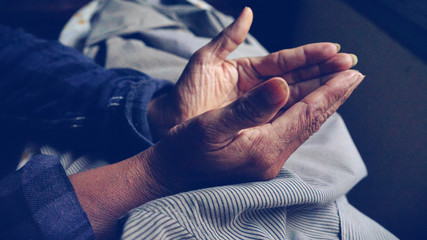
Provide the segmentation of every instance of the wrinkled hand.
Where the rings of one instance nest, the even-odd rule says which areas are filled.
[[[155,186],[168,194],[204,187],[256,180],[268,180],[276,177],[283,165],[292,153],[319,128],[326,120],[350,95],[363,79],[363,75],[356,71],[350,70],[330,75],[322,79],[323,85],[293,105],[283,113],[276,115],[282,107],[286,105],[290,96],[290,89],[284,80],[280,78],[274,78],[263,83],[223,108],[212,110],[191,119],[171,129],[167,136],[150,149],[151,154],[148,158],[143,152],[144,161],[148,161],[148,170],[154,178]]]
[[[337,53],[340,46],[332,43],[321,43],[311,44],[292,49],[276,52],[264,57],[246,58],[231,60],[226,59],[228,55],[240,45],[246,37],[252,22],[252,12],[249,8],[245,8],[239,18],[208,44],[195,53],[181,76],[175,88],[169,93],[157,98],[150,102],[148,116],[155,138],[160,139],[166,134],[168,130],[178,124],[207,111],[225,106],[256,86],[273,77],[279,77],[286,80],[290,90],[289,102],[283,107],[287,108],[317,88],[322,84],[321,77],[331,73],[347,70],[354,65],[356,60],[354,55],[342,53]]]
[[[245,9],[237,21],[227,28],[216,38],[193,56],[173,91],[157,98],[150,102],[148,112],[150,124],[158,138],[162,138],[156,145],[124,161],[72,175],[70,180],[98,238],[112,236],[111,231],[119,218],[135,207],[152,200],[167,195],[197,188],[257,180],[266,180],[274,178],[291,154],[326,121],[350,95],[363,79],[363,75],[356,71],[348,70],[355,62],[352,55],[339,53],[336,45],[331,43],[318,43],[273,53],[265,57],[230,60],[225,59],[245,38],[252,21],[252,11]]]
[[[363,75],[356,71],[348,70],[320,78],[322,85],[286,110],[280,110],[290,102],[291,92],[289,86],[283,79],[277,77],[260,84],[228,105],[208,111],[172,128],[165,137],[152,147],[127,160],[70,176],[70,180],[98,238],[113,237],[112,231],[118,219],[132,209],[146,202],[168,195],[198,188],[250,181],[265,180],[275,178],[288,157],[326,121],[350,95],[363,79]]]

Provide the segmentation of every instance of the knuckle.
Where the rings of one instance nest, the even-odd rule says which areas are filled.
[[[283,72],[287,72],[290,68],[290,64],[286,58],[283,56],[286,56],[289,52],[290,54],[290,50],[281,50],[281,51],[273,53],[272,56],[277,59],[276,60],[281,71]]]
[[[327,113],[323,107],[316,105],[318,106],[309,106],[307,109],[306,115],[310,122],[307,125],[306,131],[310,136],[319,130],[321,126],[326,120],[328,118]]]
[[[317,104],[315,105],[306,105],[306,109],[305,113],[306,114],[301,116],[302,130],[302,134],[299,135],[299,142],[303,142],[305,141],[311,136],[318,131],[323,124],[328,118],[330,116],[330,112],[323,108],[321,104]]]

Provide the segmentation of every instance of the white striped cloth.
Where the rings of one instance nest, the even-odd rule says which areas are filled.
[[[124,224],[122,239],[311,239],[397,239],[393,235],[350,205],[344,195],[367,173],[364,166],[339,115],[334,115],[316,134],[292,155],[276,179],[265,182],[257,182],[204,189],[183,193],[149,202],[132,211]]]
[[[152,201],[133,210],[122,219],[122,232],[121,239],[397,239],[391,233],[350,205],[344,195],[367,174],[365,166],[339,114],[334,114],[317,132],[293,154],[284,166],[278,177],[270,181],[249,183],[211,188],[182,193]],[[185,56],[190,56],[194,50],[200,47],[209,40],[206,35],[200,36],[201,32],[214,35],[232,20],[198,0],[187,1],[175,0],[176,4],[171,7],[163,5],[161,0],[99,0],[103,7],[97,13],[85,46],[85,52],[95,56],[100,43],[105,43],[107,48],[105,63],[110,67],[129,67],[168,79],[177,79],[186,62]],[[76,156],[71,152],[58,152],[50,146],[42,146],[41,153],[59,155],[66,171],[70,174],[103,165],[108,163],[101,160],[91,159],[86,156]],[[253,38],[249,37],[245,44],[233,53],[235,57],[268,54]],[[109,31],[110,24],[114,24],[115,31]],[[203,18],[204,25],[200,27],[200,18]],[[165,23],[164,27],[159,27],[159,23]],[[168,0],[168,5],[175,1]],[[142,23],[139,27],[134,23]],[[184,27],[191,24],[191,28]]]
[[[131,211],[123,220],[123,231],[120,239],[397,239],[391,233],[350,205],[344,195],[366,174],[366,170],[339,114],[334,114],[321,128],[319,132],[314,135],[295,152],[284,166],[278,177],[273,180],[264,182],[255,182],[204,189],[182,193],[149,202]],[[42,146],[39,151],[44,154],[58,155],[68,175],[107,164],[107,162],[82,155],[75,155],[71,152],[60,152],[49,146]]]

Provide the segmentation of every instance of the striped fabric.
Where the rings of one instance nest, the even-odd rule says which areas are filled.
[[[385,229],[349,204],[345,195],[354,185],[366,175],[366,169],[350,137],[340,116],[336,113],[326,122],[322,128],[295,152],[287,162],[277,178],[270,181],[249,183],[204,189],[179,194],[151,201],[133,210],[122,219],[123,227],[121,239],[350,239],[398,239]],[[59,155],[66,172],[70,174],[107,164],[106,162],[85,156],[75,155],[71,152],[60,152],[49,146],[40,147],[42,154]]]
[[[392,234],[358,211],[347,202],[345,194],[366,175],[366,168],[340,116],[335,113],[321,129],[292,155],[276,179],[266,182],[258,182],[204,189],[178,194],[153,201],[136,208],[123,218],[123,226],[122,239],[396,239]],[[199,48],[231,21],[229,17],[223,15],[202,1],[166,1],[170,4],[176,4],[170,8],[160,0],[135,0],[129,1],[109,0],[103,2],[103,8],[98,13],[91,32],[86,43],[85,52],[93,57],[98,56],[94,50],[104,46],[107,53],[101,61],[106,63],[106,67],[129,67],[165,79],[176,80],[186,61],[183,57],[191,55],[193,51]],[[254,38],[249,37],[246,43],[235,51],[233,57],[237,57],[268,54]],[[79,157],[80,167],[89,168],[96,164]],[[65,171],[75,172],[70,166]],[[192,25],[191,31],[184,25]],[[165,21],[163,28],[158,25]],[[201,26],[200,19],[206,21]]]
[[[249,183],[204,189],[182,193],[149,202],[133,210],[122,219],[122,232],[121,239],[362,239],[397,239],[392,234],[350,205],[345,196],[367,173],[362,160],[340,116],[336,113],[326,122],[322,128],[292,155],[276,179],[270,181]],[[214,35],[231,20],[212,8],[199,8],[200,1],[166,1],[170,4],[177,3],[171,9],[164,5],[161,0],[108,0],[103,2],[103,9],[97,13],[97,18],[85,47],[85,52],[93,57],[98,56],[93,50],[105,47],[107,53],[101,61],[106,63],[106,67],[116,66],[128,67],[152,74],[160,78],[176,80],[186,61],[183,56],[188,56],[208,40],[209,36],[201,36],[195,32],[201,17],[210,22],[200,26],[205,33],[209,32]],[[76,156],[71,153],[58,152],[48,146],[40,148],[45,153],[60,155],[65,168],[69,174],[98,166],[106,162],[94,161],[86,156]],[[251,36],[246,45],[234,52],[235,56],[241,56],[268,53]],[[156,28],[161,21],[167,21],[172,28]],[[113,23],[115,28],[120,31],[108,31]],[[134,22],[140,22],[142,26],[134,26]],[[192,23],[191,30],[184,26]],[[174,45],[178,50],[170,48]]]
[[[358,211],[347,202],[345,195],[366,173],[364,166],[345,128],[342,120],[338,115],[334,115],[322,128],[291,157],[276,179],[270,181],[249,183],[205,189],[183,193],[150,202],[132,211],[129,215],[124,225],[122,239],[311,239],[396,239],[393,235],[376,223]]]

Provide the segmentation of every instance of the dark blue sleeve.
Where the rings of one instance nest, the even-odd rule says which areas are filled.
[[[112,145],[126,143],[139,151],[151,146],[151,136],[146,114],[147,104],[155,95],[171,86],[169,82],[153,79],[142,73],[127,69],[115,69],[107,70],[96,64],[90,59],[73,49],[63,46],[56,42],[50,42],[38,39],[22,31],[0,26],[0,110],[0,122],[42,137],[60,135],[64,139],[86,139],[88,143],[99,142],[103,145],[107,142]]]
[[[4,130],[9,126],[12,135],[16,129],[43,138],[55,137],[59,140],[82,142],[87,146],[97,142],[108,152],[108,144],[131,155],[152,145],[150,131],[146,115],[147,104],[153,97],[172,85],[168,82],[153,79],[139,72],[123,69],[106,70],[76,51],[56,43],[37,39],[21,31],[0,26],[0,123]],[[0,176],[0,238],[11,239],[93,239],[93,233],[86,215],[79,204],[76,194],[57,157],[40,155],[35,157],[20,170],[5,176]],[[3,163],[9,159],[0,159]]]
[[[7,176],[0,180],[0,239],[94,239],[94,234],[88,219],[81,206],[70,182],[57,156],[37,155],[32,158],[23,168],[13,174]]]

